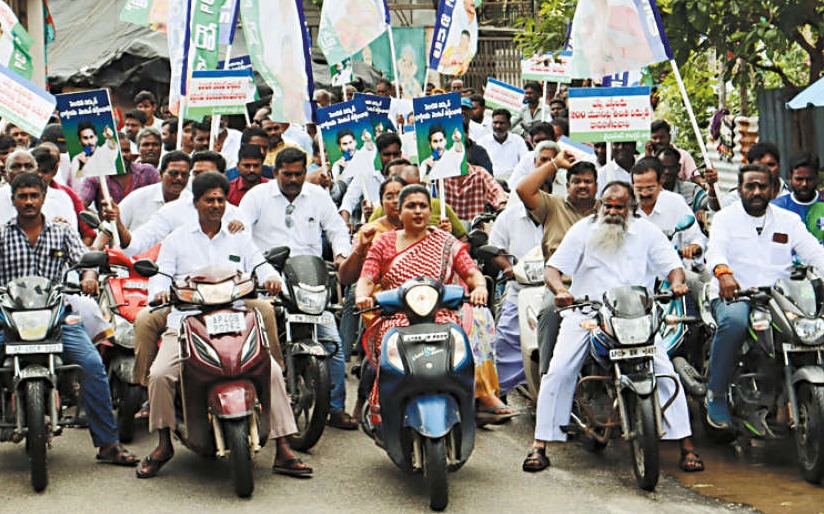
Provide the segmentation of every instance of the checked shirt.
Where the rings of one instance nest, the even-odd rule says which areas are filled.
[[[32,245],[14,217],[4,224],[0,236],[0,285],[5,285],[17,278],[33,275],[49,279],[53,282],[60,282],[66,267],[77,262],[85,251],[83,244],[75,229],[66,223],[44,220],[44,226],[35,245]]]

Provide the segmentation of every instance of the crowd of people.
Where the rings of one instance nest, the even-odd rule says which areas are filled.
[[[34,273],[58,282],[65,267],[76,262],[87,247],[102,244],[78,214],[85,209],[97,210],[128,255],[138,255],[161,242],[158,266],[166,274],[180,278],[202,265],[232,263],[245,272],[262,262],[261,250],[288,245],[292,254],[321,256],[339,267],[339,281],[347,287],[340,322],[320,325],[318,339],[342,348],[328,361],[332,385],[329,427],[356,429],[366,401],[372,423],[380,423],[379,397],[373,386],[382,335],[392,327],[409,323],[403,315],[382,319],[364,314],[364,339],[359,339],[357,309],[371,308],[375,291],[395,288],[409,278],[425,276],[465,285],[472,304],[456,312],[440,311],[438,320],[459,323],[468,334],[475,360],[477,423],[502,425],[519,413],[506,400],[525,380],[518,327],[517,286],[509,287],[496,322],[487,306],[492,291],[467,250],[467,226],[479,213],[496,213],[489,243],[519,259],[540,245],[545,262],[546,295],[537,321],[543,379],[537,402],[535,437],[522,469],[535,472],[549,467],[548,442],[565,441],[576,378],[587,351],[583,311],[558,312],[579,297],[599,298],[608,288],[624,285],[654,286],[655,278],[668,278],[676,295],[692,293],[711,282],[718,328],[712,347],[707,411],[710,424],[724,428],[732,422],[724,393],[747,323],[746,303],[726,304],[740,288],[769,284],[788,274],[794,254],[824,270],[822,197],[818,190],[819,157],[808,151],[791,156],[786,182],[782,177],[779,150],[768,141],[752,145],[733,191],[719,191],[716,170],[700,168],[688,152],[673,145],[671,125],[662,119],[652,122],[649,142],[612,142],[609,163],[605,143],[594,144],[591,160],[577,160],[557,142],[569,131],[565,98],[532,81],[525,85],[524,107],[518,112],[486,109],[484,98],[455,79],[448,89],[460,93],[469,174],[446,179],[443,191],[435,198],[422,169],[403,154],[400,135],[388,131],[374,138],[380,167],[368,172],[369,180],[348,183],[331,173],[331,163],[323,163],[315,128],[271,119],[269,109],[260,109],[243,130],[232,129],[224,116],[214,142],[210,142],[211,121],[161,119],[159,102],[151,92],[138,93],[117,137],[125,174],[82,178],[83,157],[70,160],[60,124],[49,125],[38,140],[8,122],[0,136],[2,240],[2,283]],[[112,334],[88,297],[70,300],[84,323],[64,328],[66,359],[84,367],[81,391],[99,460],[137,467],[137,477],[154,477],[174,453],[169,432],[174,426],[174,391],[177,378],[176,341],[181,315],[172,309],[144,310],[135,321],[136,382],[149,386],[149,429],[159,433],[159,446],[141,462],[118,442],[103,365],[93,343]],[[278,444],[273,471],[295,476],[309,476],[313,470],[290,451],[287,436],[296,431],[280,370],[283,366],[271,302],[250,299],[247,305],[260,311],[272,346],[271,437]],[[664,439],[679,440],[683,471],[702,471],[705,466],[694,446],[684,389],[664,381],[658,386],[663,403],[677,391],[673,405],[663,414]],[[346,365],[354,353],[365,353],[353,417],[346,408]],[[664,235],[685,214],[693,214],[699,223],[678,236],[677,251]],[[273,295],[281,290],[283,278],[267,264],[257,271],[262,284]],[[701,275],[684,269],[683,260],[705,253],[709,273]],[[168,279],[154,277],[149,292],[157,301],[168,301]],[[655,357],[655,372],[674,375],[669,357],[660,348]],[[81,278],[84,293],[97,293],[97,279],[90,270]],[[389,97],[394,92],[392,83],[381,79],[370,93]],[[339,100],[329,91],[315,92],[320,106]],[[498,259],[503,278],[512,277],[512,261]],[[445,91],[429,84],[427,95]]]

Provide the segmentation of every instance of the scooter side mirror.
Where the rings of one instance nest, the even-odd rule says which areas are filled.
[[[492,245],[486,244],[478,248],[478,252],[482,255],[486,257],[495,257],[507,254],[501,249],[497,247]]]
[[[159,273],[159,269],[156,263],[148,259],[140,259],[134,263],[133,267],[135,271],[141,276],[146,277],[151,277]]]
[[[108,266],[108,253],[101,251],[91,251],[82,255],[77,265],[78,268],[102,268]]]
[[[88,210],[84,210],[79,213],[79,217],[81,221],[93,229],[98,229],[101,223],[101,220],[95,212]]]
[[[290,248],[287,246],[281,246],[272,248],[264,253],[264,257],[266,261],[278,270],[282,269],[290,255]]]
[[[689,214],[685,214],[685,215],[681,217],[676,225],[675,230],[677,232],[683,231],[688,229],[693,226],[696,220],[694,216]]]

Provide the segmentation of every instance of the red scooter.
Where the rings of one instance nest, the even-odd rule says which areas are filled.
[[[137,315],[148,303],[148,279],[137,274],[133,267],[133,261],[142,258],[155,261],[159,252],[160,244],[131,259],[118,248],[106,247],[107,265],[100,268],[100,293],[98,297],[98,303],[104,316],[114,328],[114,335],[97,345],[106,366],[110,385],[113,405],[117,412],[117,422],[120,441],[130,443],[134,436],[136,415],[146,398],[146,391],[143,386],[133,381],[133,372],[135,364],[134,345],[134,323]]]
[[[175,433],[185,446],[203,456],[229,457],[233,471],[235,490],[239,497],[250,497],[254,489],[251,456],[265,444],[269,430],[270,382],[270,351],[261,316],[258,312],[234,307],[235,301],[255,295],[255,274],[245,275],[232,269],[209,266],[199,270],[179,284],[171,286],[171,304],[178,310],[197,311],[183,319],[180,331],[180,380],[178,384],[178,421]],[[146,259],[135,262],[134,268],[141,276],[148,277],[161,273],[155,263]]]

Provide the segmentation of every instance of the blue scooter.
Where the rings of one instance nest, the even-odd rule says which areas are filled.
[[[380,310],[385,317],[404,312],[409,318],[410,326],[391,328],[383,338],[380,359],[379,388],[382,423],[373,427],[364,414],[364,430],[387,452],[394,463],[405,471],[422,472],[426,478],[430,496],[430,509],[443,510],[448,504],[447,472],[459,469],[473,452],[475,433],[474,361],[468,339],[461,327],[455,324],[436,324],[434,315],[439,308],[459,309],[465,300],[464,291],[461,286],[443,285],[430,278],[417,278],[406,282],[396,289],[377,293],[375,310]]]

